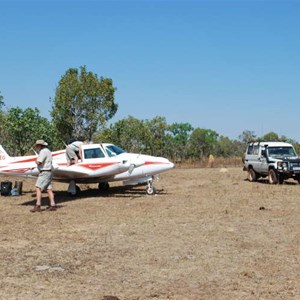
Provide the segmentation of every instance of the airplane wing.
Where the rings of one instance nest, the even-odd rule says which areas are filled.
[[[129,170],[130,164],[128,161],[120,161],[113,159],[108,159],[107,161],[91,162],[84,162],[74,165],[69,166],[63,165],[58,165],[54,164],[53,175],[53,180],[56,180],[69,182],[70,180],[74,180],[77,182],[95,182],[100,179],[109,178],[117,174],[125,172]]]

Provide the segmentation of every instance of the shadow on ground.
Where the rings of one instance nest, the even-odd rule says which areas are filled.
[[[264,178],[260,178],[253,183],[266,184],[267,184],[271,185],[268,180],[269,179]],[[281,184],[278,183],[278,185],[296,185],[300,184],[296,181],[288,181],[286,180]],[[245,181],[249,181],[249,179],[247,178],[245,179],[243,180]],[[294,179],[289,179],[292,180]]]
[[[101,191],[96,188],[92,188],[80,191],[77,195],[73,196],[68,193],[67,191],[63,190],[55,190],[55,199],[58,208],[62,206],[60,203],[75,201],[82,199],[99,197],[100,198],[107,198],[111,197],[120,198],[129,198],[131,199],[145,197],[155,197],[155,195],[150,195],[152,196],[147,195],[144,188],[131,188],[127,186],[123,187],[124,186],[118,187],[111,187],[106,191]],[[33,198],[32,200],[21,203],[20,205],[30,206],[35,205],[36,201],[36,195],[31,193]],[[43,193],[42,198],[42,206],[49,204],[47,193]],[[166,195],[167,193],[162,189],[158,189],[156,195]],[[29,191],[25,193],[30,193]]]

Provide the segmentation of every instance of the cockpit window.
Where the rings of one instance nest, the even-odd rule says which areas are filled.
[[[108,145],[105,147],[108,155],[110,157],[116,156],[122,153],[123,153],[127,152],[125,151],[119,147],[115,145]]]
[[[268,153],[270,157],[292,157],[297,156],[293,148],[294,147],[268,147]]]
[[[84,157],[85,159],[98,158],[104,158],[105,156],[101,149],[99,148],[92,148],[90,149],[84,149]]]

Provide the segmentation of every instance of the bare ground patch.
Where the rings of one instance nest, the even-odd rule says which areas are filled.
[[[35,199],[33,193],[34,181],[24,180],[22,197],[0,197],[0,299],[103,299],[109,295],[117,297],[121,300],[152,299],[300,299],[300,185],[292,181],[282,185],[273,186],[263,182],[251,183],[246,180],[246,173],[239,168],[231,168],[225,173],[216,168],[204,169],[178,169],[162,175],[161,181],[156,184],[159,192],[157,196],[146,196],[143,186],[127,189],[114,185],[109,192],[101,195],[93,184],[89,191],[86,185],[78,198],[70,198],[66,192],[67,185],[54,183],[55,195],[59,208],[56,212],[29,213]],[[48,202],[45,193],[44,206]]]

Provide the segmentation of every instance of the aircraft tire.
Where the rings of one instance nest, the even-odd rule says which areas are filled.
[[[69,196],[72,196],[73,197],[79,194],[81,191],[80,187],[77,185],[76,186],[76,191],[74,195],[74,193],[70,193],[69,191]]]
[[[107,182],[100,182],[98,185],[98,189],[101,191],[107,191],[109,188],[109,183]]]
[[[156,188],[153,186],[148,186],[146,189],[147,196],[148,195],[152,195],[156,194]]]

